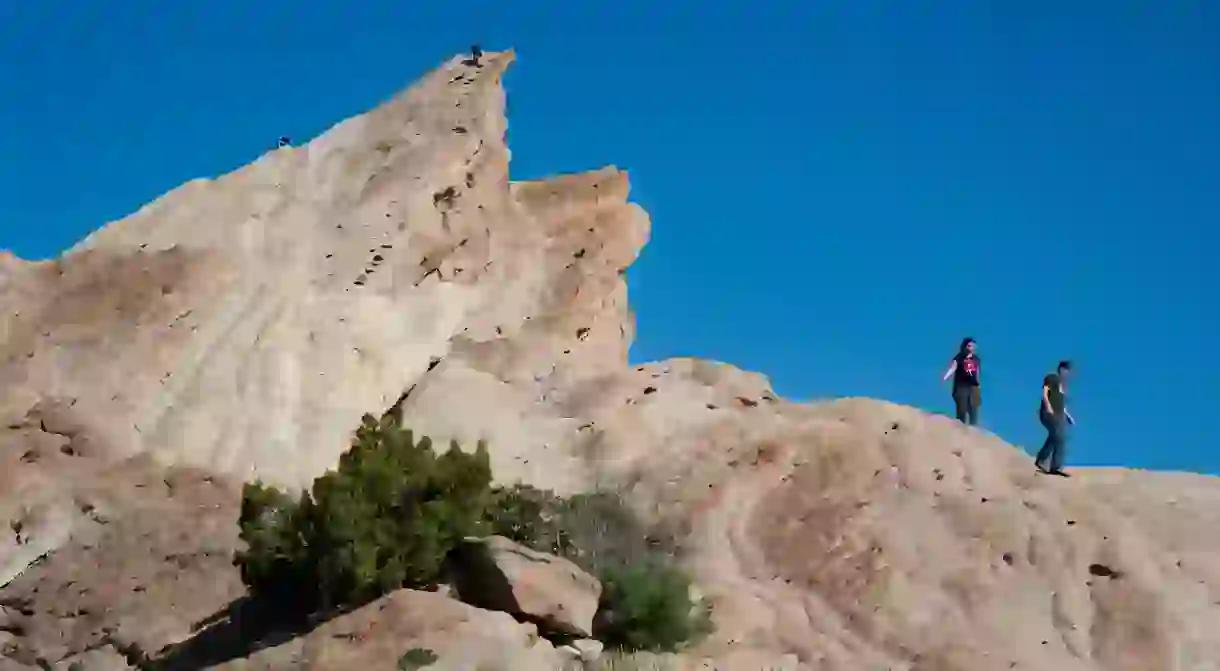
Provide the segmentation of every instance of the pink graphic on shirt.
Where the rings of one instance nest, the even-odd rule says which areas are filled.
[[[977,377],[979,370],[979,362],[977,358],[973,357],[968,357],[963,360],[963,369],[969,375]]]

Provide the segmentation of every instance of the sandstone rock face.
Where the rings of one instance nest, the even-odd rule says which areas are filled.
[[[807,408],[780,403],[718,412],[738,415],[654,443],[618,476],[634,483],[636,498],[688,524],[687,549],[720,629],[704,651],[717,656],[738,648],[789,651],[811,668],[992,669],[1211,669],[1220,660],[1217,537],[1203,531],[1217,522],[1220,503],[1215,479],[1189,475],[1077,470],[1072,480],[1036,476],[1026,456],[990,435],[912,409],[859,398]],[[668,422],[644,422],[654,432]]]
[[[533,626],[519,623],[507,614],[476,609],[434,593],[403,590],[389,595],[354,613],[331,620],[308,634],[271,648],[212,667],[226,671],[279,671],[283,669],[299,669],[313,671],[349,671],[353,669],[372,671],[396,671],[402,655],[415,648],[432,652],[438,660],[426,669],[438,671],[454,671],[474,669],[560,669],[564,661],[550,643],[539,637]]]
[[[532,550],[503,537],[494,536],[470,541],[457,548],[453,555],[452,567],[455,572],[456,586],[462,601],[485,608],[507,612],[541,624],[551,631],[587,637],[592,634],[592,626],[602,589],[600,582],[568,560]]]
[[[236,519],[239,491],[210,474],[187,468],[162,469],[147,458],[137,458],[94,471],[88,482],[67,483],[64,505],[81,519],[73,525],[71,538],[0,591],[0,602],[6,610],[0,629],[18,633],[7,647],[6,656],[24,663],[72,659],[100,649],[133,650],[137,658],[152,658],[163,648],[193,636],[198,627],[245,592],[231,561],[238,544]]]
[[[626,201],[627,177],[614,169],[537,184],[509,185],[501,74],[513,57],[503,53],[475,69],[456,60],[375,111],[343,122],[305,147],[281,149],[226,177],[190,182],[119,222],[99,230],[54,262],[4,264],[5,346],[0,362],[0,410],[19,417],[42,398],[68,399],[93,436],[128,455],[150,450],[167,463],[185,463],[292,487],[302,485],[333,464],[362,413],[389,406],[425,372],[433,359],[460,352],[487,364],[467,384],[470,401],[488,407],[483,427],[463,424],[463,433],[498,433],[500,469],[506,476],[531,473],[522,456],[541,440],[540,427],[514,439],[504,428],[529,409],[527,399],[494,405],[497,384],[528,380],[543,394],[549,380],[584,378],[622,365],[631,329],[619,270],[630,264],[648,234],[647,216]],[[557,486],[577,487],[576,465],[556,459],[544,469]],[[548,432],[560,436],[567,424],[554,421]],[[521,332],[532,336],[501,345]]]
[[[496,477],[573,493],[601,485],[621,488],[641,513],[675,529],[718,629],[699,649],[664,659],[674,668],[935,671],[1211,671],[1220,667],[1220,484],[1205,476],[1080,469],[1071,480],[1039,478],[1025,455],[990,434],[909,408],[865,399],[799,405],[777,397],[764,377],[715,362],[681,359],[630,367],[626,354],[634,329],[622,276],[648,238],[649,218],[627,199],[628,177],[616,168],[525,183],[509,181],[501,75],[513,55],[488,53],[481,68],[455,58],[385,105],[342,123],[305,146],[275,150],[232,174],[187,184],[91,236],[58,260],[34,263],[0,255],[0,538],[1,663],[17,668],[82,658],[184,657],[184,642],[206,640],[242,591],[232,565],[238,485],[253,477],[295,488],[334,465],[362,414],[397,405],[407,423],[438,440],[489,440]],[[427,644],[452,668],[475,668],[480,651],[504,647],[521,655],[503,668],[542,669],[562,658],[506,614],[482,611],[430,594],[403,592],[260,652],[240,651],[193,668],[392,668],[407,647]]]

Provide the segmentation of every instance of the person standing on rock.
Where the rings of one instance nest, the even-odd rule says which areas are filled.
[[[957,419],[963,423],[976,426],[981,402],[980,377],[980,360],[976,352],[976,341],[968,336],[962,340],[958,353],[951,361],[942,381],[953,378],[952,396],[954,400]]]
[[[1065,450],[1067,425],[1075,425],[1074,419],[1066,407],[1066,397],[1067,381],[1071,374],[1072,366],[1071,361],[1059,361],[1056,372],[1046,376],[1043,383],[1039,411],[1040,420],[1047,432],[1047,437],[1035,460],[1035,466],[1041,473],[1069,477],[1062,469]]]

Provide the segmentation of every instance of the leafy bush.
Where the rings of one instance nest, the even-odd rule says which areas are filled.
[[[414,671],[433,664],[438,661],[437,655],[430,650],[416,647],[409,650],[400,657],[397,666],[400,671]]]
[[[486,445],[467,455],[456,443],[439,456],[426,436],[418,441],[388,413],[380,421],[366,414],[349,451],[341,456],[337,470],[322,475],[297,499],[257,482],[245,486],[239,523],[246,549],[235,557],[244,581],[253,595],[301,614],[363,603],[400,587],[428,588],[436,585],[446,556],[466,536],[498,534],[532,548],[566,558],[602,580],[603,593],[594,625],[595,633],[605,644],[626,650],[672,651],[702,633],[708,626],[707,614],[693,609],[688,580],[674,562],[671,546],[650,536],[650,530],[617,495],[605,491],[563,499],[550,492],[523,485],[493,489]]]
[[[298,591],[306,579],[307,567],[306,541],[301,534],[302,521],[301,512],[308,495],[302,495],[302,503],[295,502],[283,492],[256,482],[245,484],[239,521],[240,535],[247,545],[247,550],[239,553],[235,562],[240,568],[243,581],[254,593],[266,596],[278,602],[293,602],[304,596]]]
[[[711,623],[707,610],[694,604],[690,595],[691,580],[671,562],[654,559],[630,566],[611,566],[601,574],[603,592],[594,624],[594,636],[608,646],[633,651],[673,652],[710,631]]]
[[[496,490],[485,517],[491,533],[503,536],[536,550],[567,558],[588,572],[598,575],[609,566],[627,566],[650,558],[658,553],[671,553],[672,548],[653,533],[616,494],[605,492],[577,495],[567,499],[555,496],[552,492],[523,485],[517,485],[511,488]]]
[[[294,504],[285,494],[258,483],[246,485],[239,524],[247,549],[236,558],[250,592],[279,601],[308,599],[311,606],[325,608],[362,603],[401,586],[429,587],[435,584],[445,555],[465,536],[481,533],[491,476],[486,446],[481,443],[474,454],[465,454],[456,443],[438,457],[427,437],[416,443],[411,431],[402,429],[388,416],[379,421],[366,414],[350,450],[341,457],[338,469],[315,479],[311,491]]]
[[[558,520],[563,529],[568,544],[564,556],[594,574],[600,575],[610,568],[630,566],[672,555],[674,550],[656,531],[642,522],[617,494],[605,491],[578,495],[564,501]]]
[[[496,488],[483,518],[488,525],[490,533],[504,537],[538,551],[566,557],[571,547],[571,542],[560,518],[564,508],[564,500],[549,491],[519,484],[509,488]]]
[[[564,557],[601,579],[604,587],[593,634],[606,644],[626,650],[671,651],[707,632],[711,622],[706,612],[696,609],[690,597],[690,581],[673,560],[673,549],[645,526],[619,496],[608,492],[578,495],[565,500],[545,490],[522,485],[497,492],[486,516],[491,531],[537,550]]]

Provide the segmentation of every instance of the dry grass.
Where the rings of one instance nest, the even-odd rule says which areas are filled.
[[[672,671],[676,668],[671,656],[643,652],[631,653],[625,653],[613,651],[607,651],[595,662],[585,667],[585,671]]]

